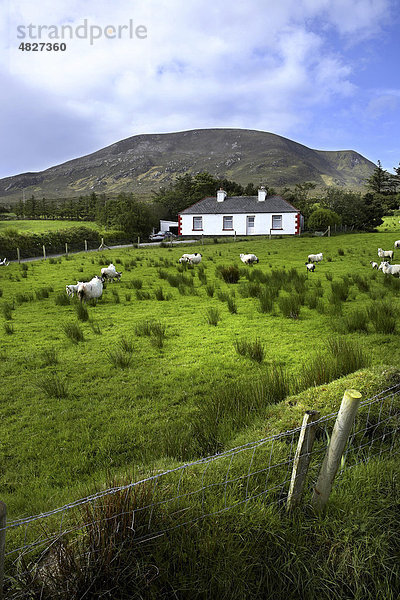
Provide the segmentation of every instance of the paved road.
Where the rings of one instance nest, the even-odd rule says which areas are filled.
[[[104,248],[109,249],[111,250],[137,247],[137,244],[126,244],[124,245],[115,245]],[[174,240],[172,243],[172,247],[179,244],[194,243],[198,242],[198,240]],[[160,246],[162,242],[147,242],[139,244],[139,248],[146,247],[156,246]],[[43,260],[43,256],[36,256],[38,257],[21,258],[19,262],[28,262],[40,260]],[[45,258],[57,258],[61,256],[65,256],[65,253],[61,253],[59,254],[47,254]],[[67,254],[76,254],[80,253],[85,252],[84,250],[71,252]],[[88,253],[89,252],[99,251],[99,249],[88,249]],[[18,262],[16,258],[15,260],[9,260],[10,264]],[[169,241],[168,243],[169,247],[170,245]]]

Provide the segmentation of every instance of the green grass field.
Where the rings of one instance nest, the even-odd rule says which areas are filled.
[[[1,344],[1,428],[2,452],[1,489],[13,515],[31,514],[77,496],[84,486],[96,486],[108,471],[115,473],[132,466],[144,469],[158,463],[191,459],[202,454],[229,446],[252,425],[252,415],[217,432],[214,446],[194,444],[191,425],[209,400],[233,385],[248,389],[277,364],[291,378],[290,391],[295,392],[304,368],[318,352],[325,352],[329,339],[342,334],[361,345],[367,365],[400,365],[398,327],[395,321],[391,331],[381,333],[367,316],[362,329],[349,332],[355,313],[377,304],[384,311],[390,305],[398,322],[400,281],[372,270],[368,261],[377,259],[376,248],[392,248],[394,238],[392,234],[367,234],[318,239],[295,238],[200,245],[189,250],[203,253],[202,265],[184,270],[177,262],[185,247],[153,248],[113,251],[10,266],[0,270]],[[109,283],[98,306],[87,305],[88,320],[78,313],[78,302],[66,302],[65,284],[90,279],[112,260],[123,273],[121,283]],[[301,276],[294,283],[296,290],[287,280],[267,311],[262,313],[260,296],[269,283],[260,283],[265,274],[293,269]],[[217,274],[217,266],[237,264],[241,275],[238,284],[225,283]],[[262,346],[261,362],[238,353],[237,348],[244,341]],[[301,297],[298,318],[284,317],[284,298]],[[304,264],[309,252],[323,251],[325,259],[307,276]],[[238,258],[240,252],[254,252],[261,258],[258,266],[245,267]],[[78,342],[64,331],[65,326],[78,326],[85,340]],[[334,299],[332,291],[334,284],[345,285],[345,302]],[[209,325],[210,310],[217,313],[217,325]],[[145,333],[152,324],[156,331]]]
[[[96,223],[88,221],[53,220],[0,220],[0,233],[7,229],[13,228],[22,233],[42,233],[50,231],[56,231],[60,229],[85,226],[97,230],[101,229]]]

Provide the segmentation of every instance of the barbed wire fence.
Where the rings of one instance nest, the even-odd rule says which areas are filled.
[[[338,411],[314,420],[308,425],[274,435],[152,475],[144,479],[104,490],[47,512],[10,521],[0,529],[0,535],[6,535],[7,541],[4,554],[6,567],[5,583],[12,580],[14,571],[24,565],[37,566],[56,544],[67,544],[75,539],[90,535],[94,527],[98,535],[113,528],[123,526],[129,529],[132,540],[137,543],[162,536],[178,527],[189,527],[202,520],[238,508],[242,511],[263,509],[267,506],[286,507],[289,489],[296,457],[297,442],[303,430],[313,427],[316,442],[306,449],[307,468],[296,476],[307,477],[305,496],[311,496],[322,460],[328,448]],[[344,485],[348,470],[381,456],[392,456],[399,453],[400,384],[396,384],[373,397],[361,402],[351,430],[336,478],[336,486]]]

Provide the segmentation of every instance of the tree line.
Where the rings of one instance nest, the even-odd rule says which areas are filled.
[[[245,186],[225,178],[217,178],[206,171],[194,175],[187,173],[176,178],[175,182],[154,192],[150,200],[145,201],[131,193],[121,193],[115,198],[110,198],[103,194],[98,195],[94,192],[78,197],[58,200],[36,199],[34,195],[25,200],[20,200],[13,210],[18,217],[41,219],[71,219],[83,221],[94,221],[103,227],[122,231],[134,241],[137,237],[146,238],[154,227],[157,227],[160,219],[177,220],[178,213],[206,196],[215,196],[218,189],[223,188],[229,196],[256,196],[258,187],[251,182]],[[394,168],[395,174],[389,174],[379,162],[370,177],[365,181],[365,193],[346,190],[337,187],[316,193],[316,185],[311,182],[300,183],[283,189],[280,194],[303,214],[307,228],[311,230],[323,229],[330,225],[341,225],[352,230],[371,231],[381,224],[383,215],[400,206],[400,165]],[[274,195],[277,191],[266,186],[268,196]]]

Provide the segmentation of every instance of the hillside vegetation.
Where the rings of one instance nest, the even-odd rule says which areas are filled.
[[[37,197],[58,198],[76,197],[94,192],[115,196],[122,192],[131,192],[146,196],[174,182],[177,176],[186,173],[194,174],[208,170],[214,177],[232,179],[243,185],[253,182],[281,188],[310,180],[320,187],[334,185],[358,190],[373,171],[374,164],[353,150],[329,151],[314,150],[296,142],[272,133],[242,129],[202,129],[176,133],[137,135],[115,143],[98,151],[37,173],[24,173],[0,180],[0,201],[16,203],[22,196],[23,190],[27,198],[33,194]]]

